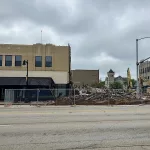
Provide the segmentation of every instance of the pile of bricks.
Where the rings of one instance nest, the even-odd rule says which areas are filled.
[[[135,93],[128,93],[124,91],[118,90],[112,90],[104,89],[106,90],[102,90],[99,92],[92,92],[90,93],[89,91],[87,92],[91,94],[87,94],[71,95],[67,97],[60,97],[57,99],[56,100],[56,105],[74,105],[72,104],[81,105],[128,105],[145,104],[150,104],[150,97],[143,99],[142,98],[137,100],[136,97]]]

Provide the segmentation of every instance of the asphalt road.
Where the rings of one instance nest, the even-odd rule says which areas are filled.
[[[53,149],[62,150],[69,150],[73,149],[80,150],[82,149],[87,150],[91,149],[98,150],[146,150],[150,149],[150,106],[87,106],[78,106],[74,107],[66,106],[60,107],[56,106],[46,107],[39,107],[41,108],[26,106],[18,106],[7,108],[0,106],[0,150],[49,150]]]

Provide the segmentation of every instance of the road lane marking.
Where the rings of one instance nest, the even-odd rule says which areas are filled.
[[[5,127],[10,126],[12,125],[4,124],[0,124],[0,127]]]
[[[97,113],[95,112],[104,114],[107,113],[120,113],[127,114],[134,113],[132,114],[139,112],[140,114],[145,113],[149,113],[149,111],[143,110],[138,110],[140,111],[134,110],[67,110],[69,111],[65,111],[59,112],[60,111],[50,112],[23,112],[17,111],[11,112],[7,111],[9,112],[0,112],[0,116],[5,115],[45,115],[60,114],[67,114],[69,113],[70,115],[70,111],[72,113],[78,113],[82,112],[83,113],[87,113],[91,112],[92,113]]]

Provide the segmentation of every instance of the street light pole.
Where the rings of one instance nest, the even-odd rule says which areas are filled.
[[[139,67],[138,56],[138,39],[136,39],[136,68],[137,78],[137,82],[136,95],[137,99],[139,96],[139,72],[138,65]]]
[[[27,74],[26,85],[28,88],[28,60],[26,61],[27,67]]]
[[[27,68],[26,81],[26,87],[28,87],[28,60],[24,60],[23,62],[24,63],[22,64],[27,66]]]

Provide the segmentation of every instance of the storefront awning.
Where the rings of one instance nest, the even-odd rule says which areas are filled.
[[[24,77],[0,77],[0,86],[10,86],[8,85],[14,86],[12,85],[17,86],[17,85],[20,86],[25,86],[26,84],[26,78]],[[31,85],[34,86],[46,86],[53,87],[55,84],[52,78],[48,77],[50,78],[44,77],[28,77],[28,85],[31,86]]]

